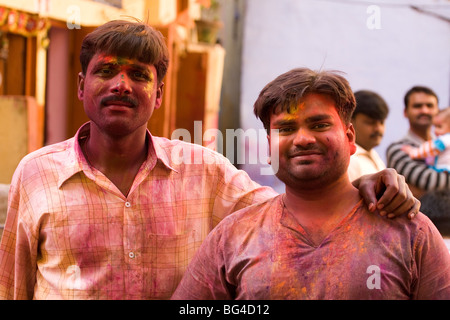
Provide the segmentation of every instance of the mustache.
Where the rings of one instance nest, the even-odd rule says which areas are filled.
[[[383,134],[376,132],[378,133],[374,133],[370,135],[370,138],[374,138],[378,137],[382,138],[383,136]]]
[[[418,118],[416,119],[424,117],[430,120],[432,119],[432,116],[431,116],[427,114],[420,114],[416,117]]]
[[[304,147],[299,147],[297,146],[296,148],[289,151],[288,154],[289,157],[293,157],[305,155],[314,154],[323,154],[323,153],[322,149],[317,146],[313,145]]]
[[[114,101],[118,101],[130,104],[133,106],[131,107],[136,107],[138,104],[137,100],[127,96],[121,96],[111,95],[113,96],[108,96],[102,99],[100,104],[104,106],[106,103]]]

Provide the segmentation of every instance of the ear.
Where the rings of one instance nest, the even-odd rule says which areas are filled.
[[[155,105],[155,109],[157,109],[161,107],[162,103],[163,92],[164,84],[162,81],[158,86],[156,90],[156,96]]]
[[[353,155],[356,151],[356,143],[355,145],[356,137],[356,133],[352,123],[350,123],[347,128],[347,130],[346,135],[349,142],[349,145],[350,155]]]
[[[78,99],[81,101],[83,101],[84,95],[84,87],[85,77],[83,73],[81,71],[78,75],[78,92],[77,90]]]

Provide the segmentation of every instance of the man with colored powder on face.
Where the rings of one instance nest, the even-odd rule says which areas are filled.
[[[277,195],[271,188],[261,186],[252,181],[245,172],[238,170],[223,156],[198,145],[152,136],[146,126],[153,112],[162,105],[163,81],[168,65],[168,51],[161,33],[141,22],[111,21],[97,28],[83,40],[80,56],[82,71],[79,75],[78,96],[90,121],[81,127],[73,138],[41,149],[25,157],[18,166],[11,184],[7,218],[0,249],[0,297],[4,299],[168,299],[173,294],[189,262],[207,235],[219,221],[234,211]],[[418,212],[420,204],[412,195],[401,177],[393,171],[385,171],[356,182],[371,208],[384,205],[384,210],[395,215],[413,215]],[[375,191],[380,183],[384,184],[385,192],[377,202]],[[204,161],[198,164],[191,160],[199,155]]]
[[[270,155],[279,158],[277,177],[286,184],[286,193],[259,204],[245,208],[225,218],[207,237],[189,266],[172,299],[179,299],[435,299],[450,299],[450,256],[440,233],[427,217],[421,213],[411,222],[404,217],[391,220],[381,216],[369,214],[356,188],[351,184],[347,173],[350,157],[355,151],[355,131],[350,121],[355,105],[355,99],[348,82],[337,72],[316,72],[302,67],[280,75],[262,90],[254,106],[255,113],[269,132],[269,145],[278,144],[279,154]]]

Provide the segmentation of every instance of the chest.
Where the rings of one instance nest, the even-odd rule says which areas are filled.
[[[280,236],[273,243],[271,249],[261,250],[271,253],[266,255],[262,254],[257,257],[259,263],[247,263],[243,270],[239,272],[241,276],[237,290],[236,297],[244,299],[356,299],[407,299],[413,282],[413,274],[410,262],[404,260],[405,255],[400,247],[391,243],[383,243],[382,237],[362,237],[356,236],[347,238],[333,237],[325,239],[319,247],[312,247],[299,238]]]

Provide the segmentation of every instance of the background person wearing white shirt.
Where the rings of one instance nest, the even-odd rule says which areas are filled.
[[[380,95],[372,91],[366,90],[355,91],[356,107],[351,120],[356,132],[356,141],[357,149],[355,154],[351,156],[348,171],[349,176],[351,180],[369,173],[375,173],[387,167],[378,154],[373,148],[379,145],[384,134],[385,128],[385,120],[388,116],[389,110],[386,102]]]

